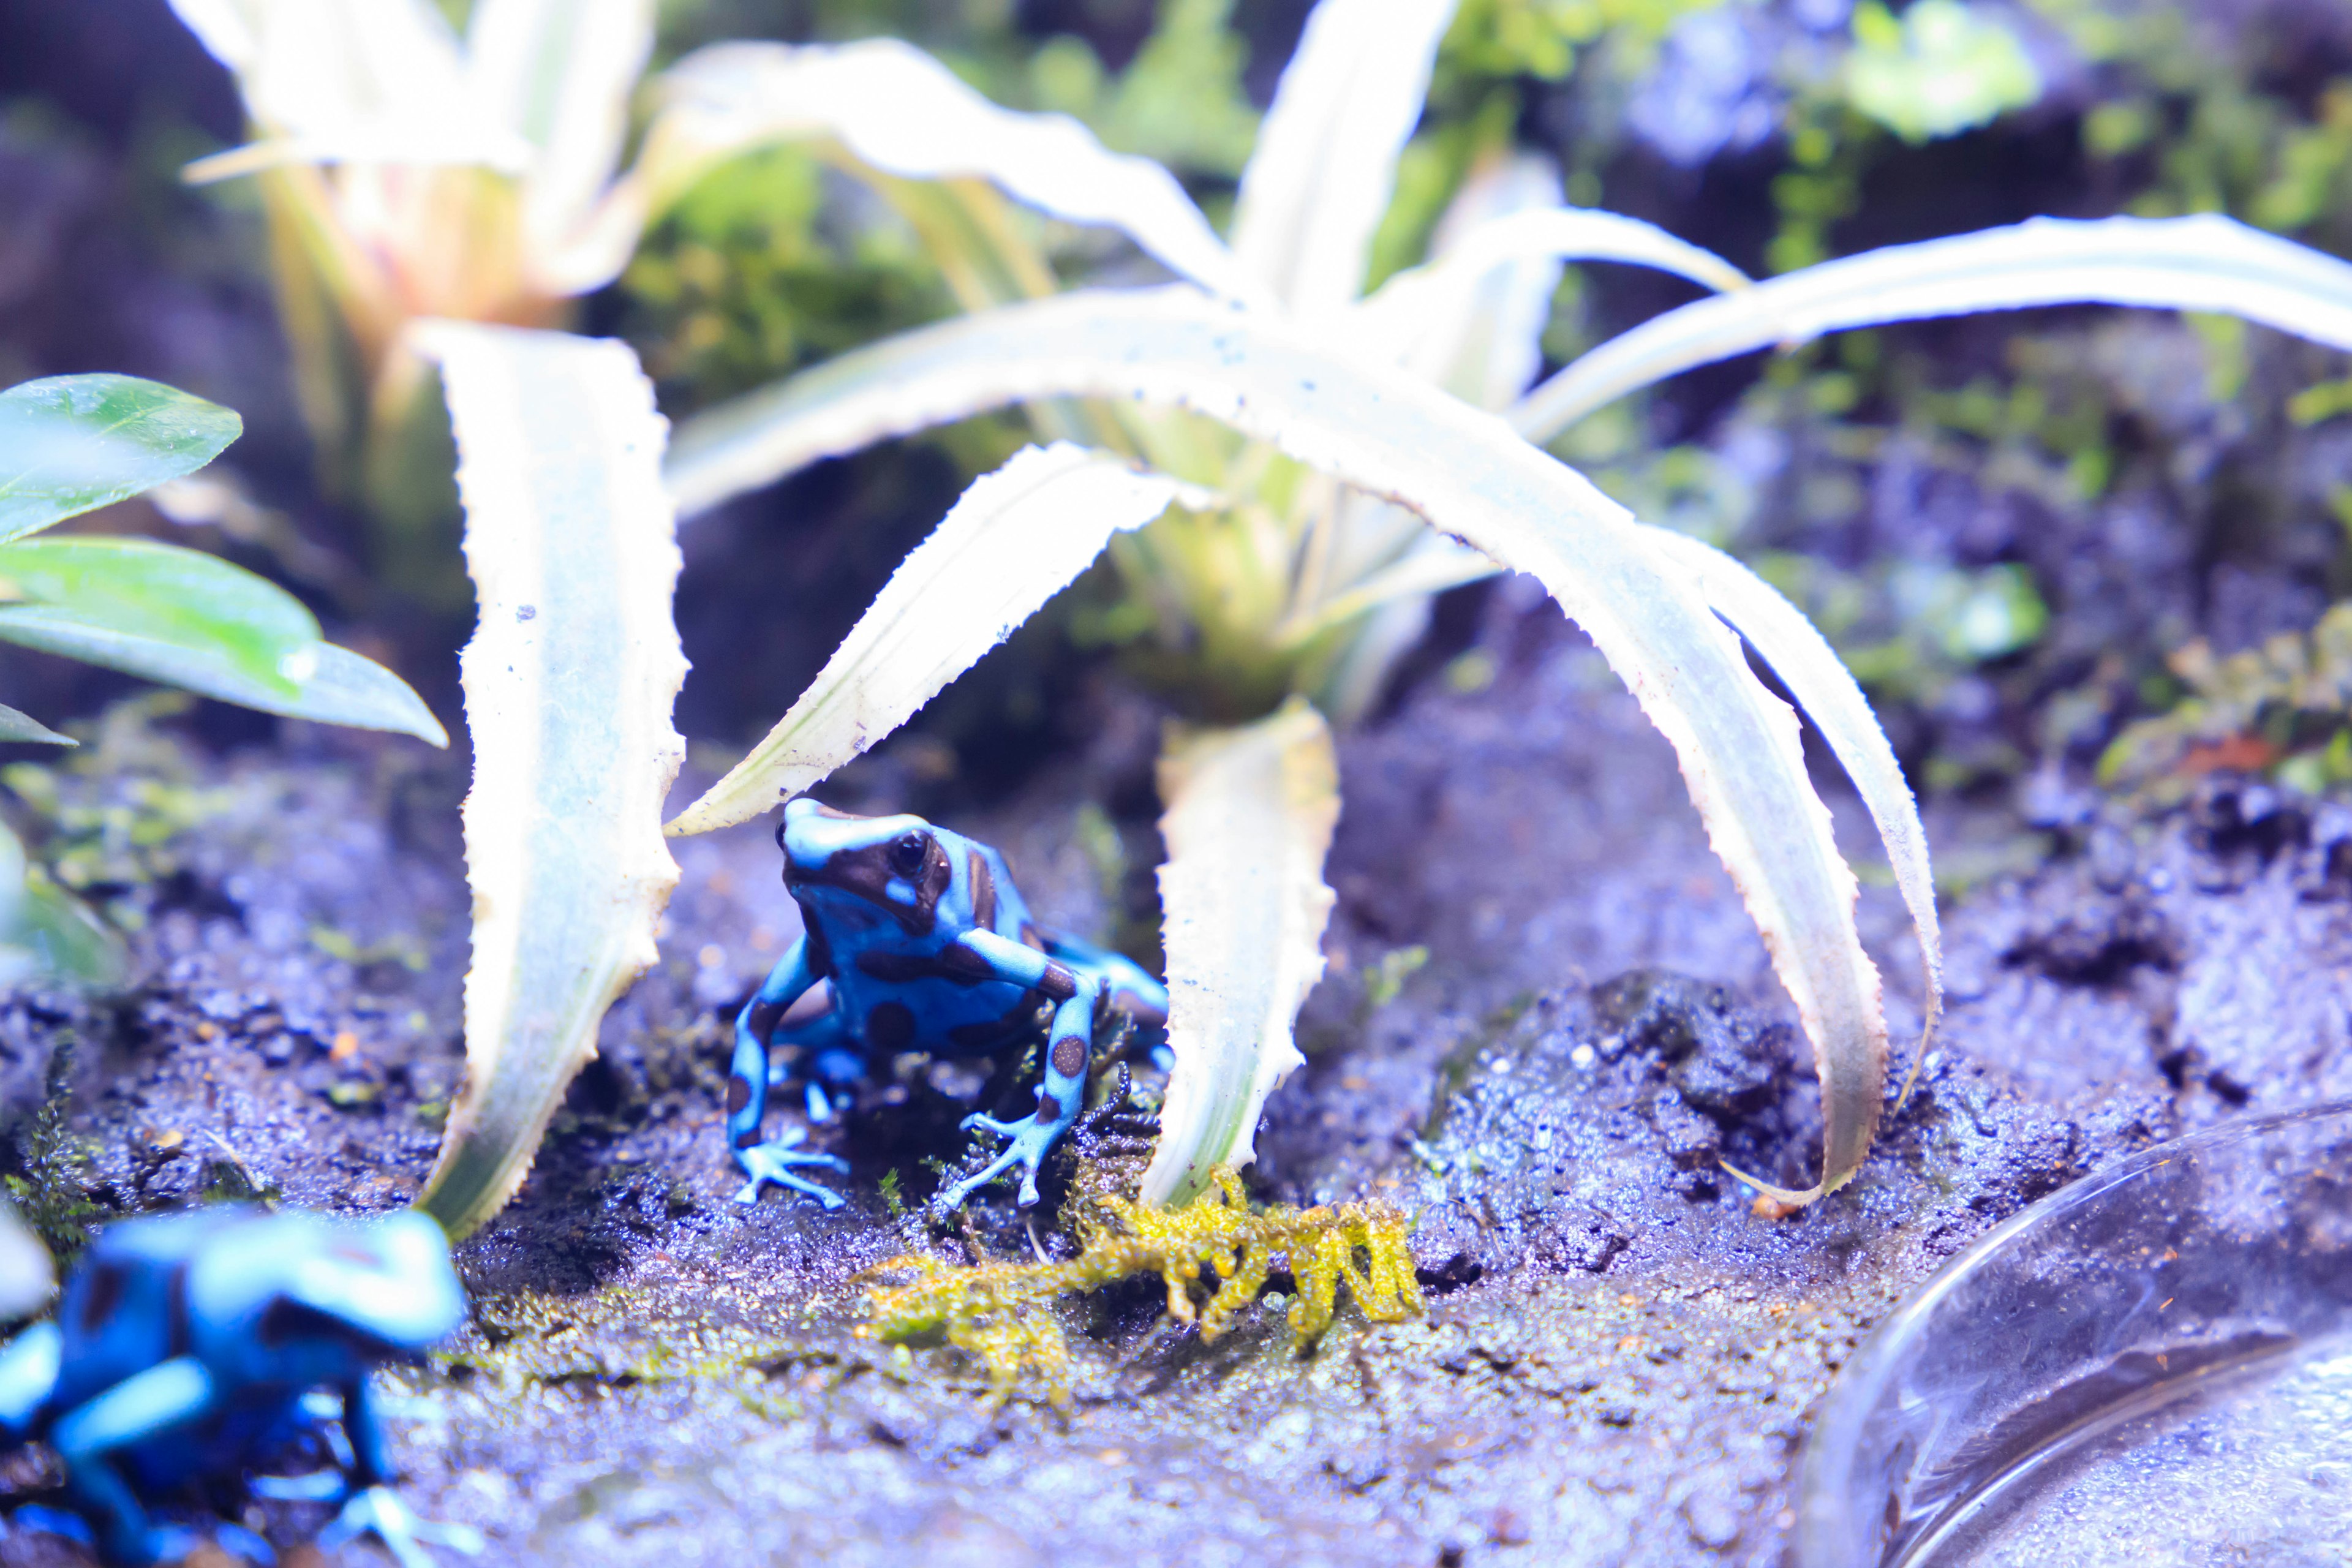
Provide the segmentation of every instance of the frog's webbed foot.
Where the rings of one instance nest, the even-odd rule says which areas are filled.
[[[984,1131],[1010,1140],[1005,1148],[980,1172],[942,1191],[936,1202],[943,1211],[960,1207],[976,1192],[1019,1164],[1024,1170],[1018,1202],[1023,1208],[1033,1206],[1040,1200],[1036,1184],[1039,1167],[1053,1146],[1075,1119],[1066,1115],[1046,1116],[1041,1111],[1008,1123],[982,1112],[966,1117],[961,1125],[964,1131]]]
[[[735,1150],[735,1159],[750,1178],[735,1196],[738,1203],[755,1204],[764,1183],[812,1196],[828,1210],[841,1207],[844,1200],[833,1191],[794,1173],[795,1166],[819,1166],[846,1173],[849,1165],[836,1155],[799,1149],[805,1137],[804,1130],[792,1129],[778,1139]]]
[[[359,1536],[371,1535],[380,1541],[403,1568],[436,1568],[436,1560],[424,1547],[430,1543],[469,1556],[478,1555],[486,1545],[479,1532],[465,1526],[421,1520],[389,1487],[376,1484],[353,1493],[335,1519],[316,1539],[320,1550],[331,1553]]]

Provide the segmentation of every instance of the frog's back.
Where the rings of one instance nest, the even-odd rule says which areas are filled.
[[[917,934],[903,932],[894,922],[877,922],[835,942],[831,955],[837,1008],[854,1035],[876,1051],[918,1050],[959,1057],[995,1053],[1041,1036],[1051,1010],[1039,992],[975,973],[967,959],[953,951],[959,936],[980,929],[1043,952],[1046,945],[997,850],[949,830],[933,827],[929,830],[951,871],[926,931]]]
[[[131,1376],[193,1349],[196,1336],[188,1312],[187,1271],[199,1251],[228,1230],[263,1218],[258,1211],[226,1205],[219,1208],[121,1222],[103,1231],[65,1289],[58,1307],[61,1368],[54,1405],[67,1409]]]

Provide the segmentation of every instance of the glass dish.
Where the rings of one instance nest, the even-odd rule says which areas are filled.
[[[1802,1462],[1796,1560],[1801,1568],[1942,1568],[2120,1563],[2142,1564],[2352,1564],[2352,1100],[2215,1128],[2145,1152],[2035,1203],[1976,1243],[1873,1332],[1825,1402]]]

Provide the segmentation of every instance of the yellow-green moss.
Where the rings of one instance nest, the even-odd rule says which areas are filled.
[[[1345,1280],[1368,1319],[1391,1322],[1422,1314],[1423,1305],[1406,1246],[1406,1216],[1383,1203],[1360,1203],[1300,1210],[1280,1205],[1253,1209],[1233,1168],[1219,1167],[1211,1189],[1183,1209],[1156,1209],[1109,1194],[1094,1198],[1101,1212],[1078,1256],[1067,1261],[960,1266],[920,1256],[905,1256],[877,1267],[870,1275],[907,1277],[904,1283],[869,1285],[872,1321],[858,1331],[865,1337],[895,1341],[935,1331],[986,1364],[997,1400],[1008,1398],[1024,1368],[1034,1368],[1056,1405],[1070,1395],[1069,1349],[1051,1308],[1057,1298],[1155,1272],[1164,1280],[1171,1316],[1198,1324],[1203,1340],[1216,1340],[1261,1291],[1276,1257],[1286,1258],[1298,1289],[1287,1319],[1297,1342],[1311,1342],[1331,1325],[1339,1284]],[[1212,1277],[1206,1300],[1193,1300],[1205,1272]]]

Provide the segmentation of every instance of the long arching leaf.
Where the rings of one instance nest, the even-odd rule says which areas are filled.
[[[1429,263],[1396,274],[1360,306],[1367,325],[1387,337],[1411,342],[1422,324],[1460,311],[1487,279],[1499,268],[1535,260],[1622,262],[1669,271],[1714,290],[1727,292],[1747,288],[1751,280],[1727,261],[1643,221],[1604,211],[1556,206],[1512,213],[1489,220],[1463,234]]]
[[[1177,274],[1232,298],[1247,298],[1260,291],[1171,174],[1150,160],[1110,153],[1079,121],[1061,114],[1019,114],[992,104],[924,52],[891,38],[838,46],[728,43],[697,51],[662,78],[664,101],[626,187],[650,219],[718,160],[768,143],[793,139],[831,139],[872,170],[912,179],[983,178],[1054,217],[1118,228]]]
[[[1747,566],[1719,550],[1671,530],[1644,524],[1644,536],[1676,566],[1689,573],[1703,597],[1749,642],[1787,687],[1851,778],[1882,840],[1899,892],[1914,920],[1925,967],[1924,1027],[1911,1073],[1916,1077],[1941,1014],[1943,984],[1939,926],[1925,829],[1902,769],[1864,693],[1829,643],[1797,606]]]
[[[2082,303],[2105,303],[2229,313],[2338,348],[2352,349],[2352,264],[2216,215],[2166,219],[2112,218],[2091,222],[2037,218],[2017,226],[1877,250],[1827,262],[1672,310],[1598,346],[1530,393],[1510,414],[1515,427],[1541,442],[1619,396],[1698,365],[1849,328],[1985,310]]]
[[[1159,870],[1171,1010],[1168,1038],[1175,1058],[1161,1111],[1160,1139],[1141,1183],[1141,1202],[1160,1205],[1182,1203],[1205,1185],[1213,1166],[1250,1163],[1259,1113],[1269,1092],[1303,1060],[1291,1037],[1295,1016],[1325,968],[1321,940],[1334,900],[1321,875],[1340,806],[1330,730],[1316,709],[1295,696],[1275,714],[1248,727],[1171,735],[1158,767],[1168,858]]]
[[[1184,490],[1178,482],[1071,444],[1025,449],[971,487],[930,537],[908,556],[801,699],[741,763],[667,826],[673,836],[701,832],[751,818],[814,784],[887,735],[1027,619],[1097,558],[1112,534],[1152,521]]]
[[[1354,301],[1363,287],[1373,237],[1392,196],[1398,156],[1421,117],[1437,50],[1456,0],[1321,0],[1280,80],[1242,183],[1234,226],[1234,253],[1293,310],[1310,315],[1337,311]]]
[[[594,1051],[598,1025],[611,1004],[656,957],[655,926],[678,876],[659,830],[660,809],[684,754],[670,713],[687,668],[670,612],[679,558],[658,473],[665,427],[634,354],[621,342],[438,321],[419,331],[419,347],[439,362],[460,452],[466,557],[478,593],[478,629],[460,658],[475,778],[462,814],[475,919],[465,999],[467,1077],[418,1205],[461,1236],[496,1214],[523,1178],[566,1085]]]
[[[681,498],[706,504],[823,457],[1026,398],[1076,395],[1121,396],[1185,406],[1265,441],[1351,485],[1409,508],[1499,563],[1535,574],[1591,637],[1675,749],[1713,846],[1734,877],[1812,1040],[1822,1084],[1826,1148],[1822,1182],[1792,1201],[1836,1188],[1859,1166],[1874,1131],[1885,1073],[1885,1041],[1876,973],[1861,949],[1853,922],[1854,880],[1832,843],[1829,816],[1806,779],[1796,718],[1751,675],[1737,639],[1622,510],[1571,469],[1516,437],[1502,422],[1397,372],[1347,363],[1303,332],[1180,289],[1078,293],[944,323],[847,356],[695,421],[682,431],[671,483]]]

